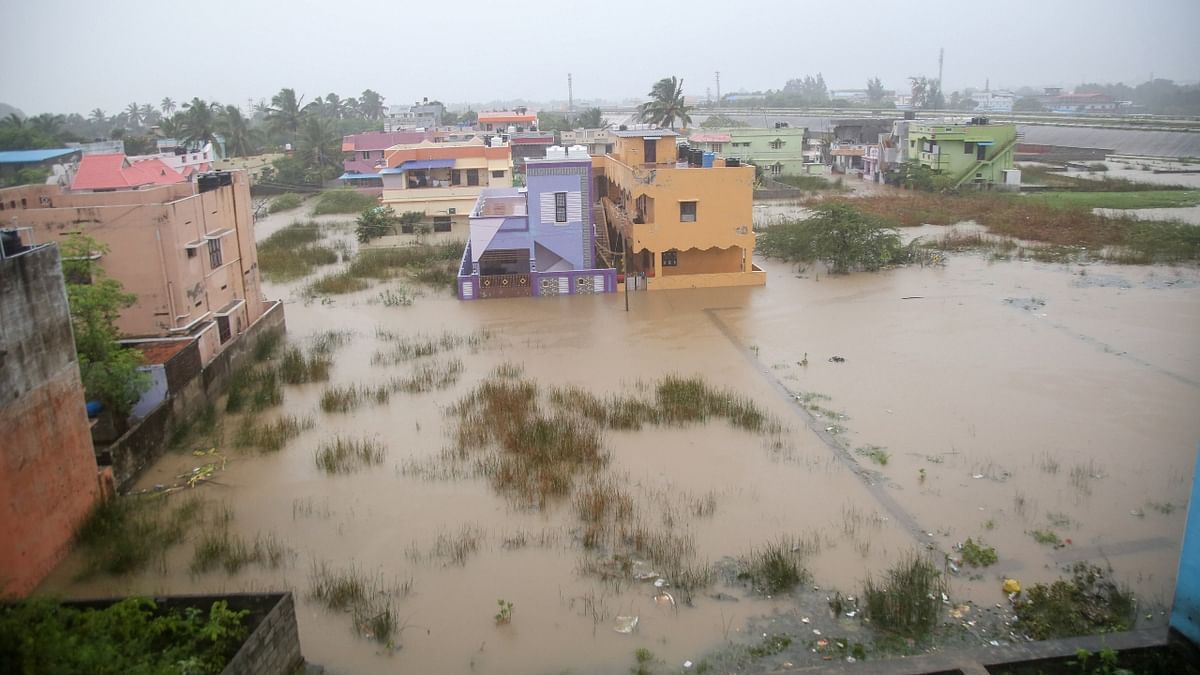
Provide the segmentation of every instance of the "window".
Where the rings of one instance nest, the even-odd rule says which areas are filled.
[[[222,253],[220,239],[210,239],[208,242],[208,247],[210,259],[210,265],[211,269],[216,269],[222,265]]]
[[[554,194],[555,206],[555,223],[563,223],[567,222],[567,192],[557,192]]]
[[[505,170],[495,170],[490,173],[493,178],[505,178]]]
[[[452,228],[452,218],[449,216],[433,216],[433,232],[450,232]]]
[[[370,158],[370,151],[362,151],[362,159],[365,160],[369,160]]]
[[[717,153],[721,153],[723,150],[723,143],[711,143],[710,146],[712,152]]]
[[[229,316],[217,316],[216,319],[220,341],[222,345],[231,338],[231,333],[229,320]]]
[[[695,222],[697,218],[697,202],[693,201],[684,201],[679,203],[680,211],[680,222]]]
[[[910,148],[915,147],[916,143],[915,140],[910,140]]]
[[[196,257],[197,253],[196,254],[197,248],[189,247],[184,250],[186,250],[186,254],[188,258],[192,258]]]
[[[462,185],[462,179],[461,170],[455,169],[451,169],[451,181],[452,185]]]
[[[770,166],[770,171],[772,175],[781,175],[783,168],[782,164],[778,162]]]
[[[662,253],[662,267],[676,267],[678,264],[677,255],[677,251],[671,250],[673,251],[666,251]]]
[[[786,142],[779,138],[774,139],[776,140],[771,141],[769,145],[771,149],[776,150],[782,149]]]
[[[480,182],[479,170],[475,169],[467,169],[467,186],[478,186]]]
[[[964,154],[972,154],[975,148],[975,144],[972,142],[964,142]]]

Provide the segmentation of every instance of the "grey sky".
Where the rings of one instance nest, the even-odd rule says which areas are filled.
[[[291,85],[309,98],[334,91],[345,98],[372,87],[394,104],[426,96],[447,102],[566,98],[566,72],[573,72],[577,99],[643,96],[655,79],[669,75],[684,77],[686,94],[703,96],[720,69],[723,92],[781,87],[788,78],[821,72],[830,88],[863,88],[866,78],[879,75],[888,88],[904,88],[909,74],[936,75],[938,47],[946,49],[945,90],[982,86],[988,77],[993,87],[1068,85],[1084,80],[1140,82],[1152,75],[1183,81],[1200,80],[1200,0],[1008,0],[1004,2],[851,0],[695,1],[686,3],[621,0],[545,3],[286,0],[195,1],[59,0],[51,3],[0,0],[0,98],[32,115],[44,111],[85,113],[96,106],[113,115],[130,102],[157,103],[164,96],[186,101],[193,96],[243,105]]]

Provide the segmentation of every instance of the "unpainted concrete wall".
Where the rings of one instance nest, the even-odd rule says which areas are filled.
[[[65,288],[57,246],[46,246],[0,262],[0,434],[0,528],[4,543],[0,547],[0,596],[21,596],[30,592],[66,553],[76,528],[99,496],[99,485],[72,332]]]

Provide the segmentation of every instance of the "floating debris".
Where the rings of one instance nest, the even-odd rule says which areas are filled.
[[[613,628],[615,632],[623,634],[630,634],[634,632],[638,626],[639,620],[639,616],[622,616],[615,617]]]

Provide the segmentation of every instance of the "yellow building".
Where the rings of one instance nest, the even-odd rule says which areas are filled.
[[[383,184],[382,203],[393,207],[397,212],[418,211],[425,213],[427,221],[431,221],[435,231],[450,231],[452,224],[461,224],[465,230],[468,216],[485,187],[512,187],[512,170],[510,149],[507,144],[487,145],[479,138],[460,142],[441,142],[425,141],[420,143],[394,146],[385,151],[386,168],[379,171]]]
[[[597,189],[603,194],[604,211],[612,231],[609,245],[614,253],[628,252],[630,275],[644,275],[648,289],[671,289],[766,284],[766,273],[752,263],[755,239],[752,224],[754,166],[699,153],[680,156],[676,143],[677,133],[667,129],[645,128],[612,132],[616,139],[614,150],[593,163],[604,172]]]

